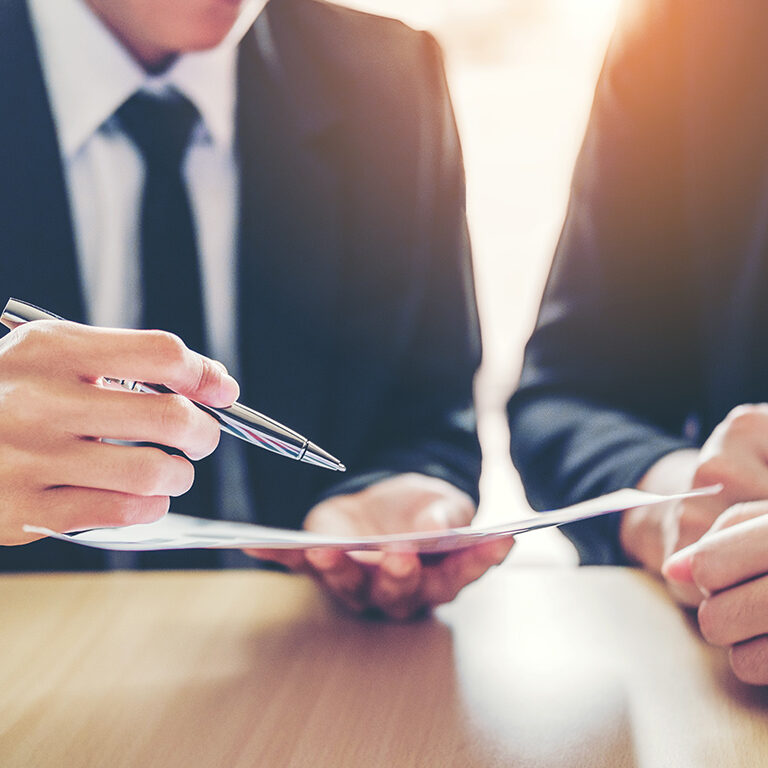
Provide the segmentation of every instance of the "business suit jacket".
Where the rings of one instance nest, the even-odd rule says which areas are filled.
[[[299,527],[309,507],[325,496],[357,489],[394,473],[414,471],[444,478],[476,498],[480,459],[472,406],[472,378],[480,356],[464,208],[464,185],[460,150],[438,49],[432,38],[399,24],[312,0],[272,0],[242,44],[239,57],[237,126],[241,179],[241,227],[237,270],[239,346],[243,401],[300,430],[346,461],[349,471],[342,476],[250,449],[249,480],[259,522]],[[4,294],[16,295],[76,320],[85,316],[70,214],[54,127],[24,0],[0,1],[0,285]],[[99,554],[46,542],[0,552],[0,567],[90,567],[101,562]]]
[[[520,384],[509,405],[513,455],[531,502],[538,510],[568,504],[625,486],[633,486],[662,455],[679,448],[698,446],[737,403],[768,401],[767,326],[768,270],[768,5],[758,0],[735,3],[654,0],[628,5],[607,54],[586,135],[574,175],[569,208],[534,332],[528,344]],[[617,515],[568,529],[586,563],[622,562],[617,537]]]

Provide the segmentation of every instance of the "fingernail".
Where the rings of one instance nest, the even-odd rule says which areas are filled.
[[[226,399],[231,399],[232,403],[239,394],[239,385],[235,379],[230,375],[227,368],[221,361],[208,357],[205,358],[220,375],[219,386],[219,393],[221,398]],[[233,393],[237,394],[233,397]]]
[[[226,373],[225,373],[221,381],[220,392],[222,397],[233,402],[239,397],[240,391],[239,384],[233,377]]]
[[[667,580],[684,583],[692,583],[693,579],[691,567],[691,561],[695,546],[694,544],[680,550],[669,557],[663,564],[661,570],[662,574]]]

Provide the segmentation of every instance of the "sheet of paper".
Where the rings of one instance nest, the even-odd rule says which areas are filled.
[[[273,528],[243,523],[204,519],[170,513],[155,523],[113,528],[95,529],[77,533],[61,534],[43,527],[25,525],[24,530],[79,544],[102,549],[136,551],[203,548],[246,548],[296,550],[312,548],[326,548],[348,551],[379,550],[403,550],[427,553],[440,553],[459,549],[485,541],[517,535],[529,531],[573,522],[643,505],[659,504],[666,501],[716,493],[720,486],[672,496],[651,494],[633,489],[625,489],[563,509],[541,513],[529,518],[491,527],[467,527],[430,532],[409,533],[355,538],[323,535],[302,531]]]

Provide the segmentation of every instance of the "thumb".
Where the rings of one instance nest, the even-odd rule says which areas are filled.
[[[669,590],[674,599],[680,604],[692,607],[696,607],[706,596],[696,583],[692,571],[692,557],[699,547],[698,542],[680,550],[669,557],[662,566],[661,572],[667,583]]]
[[[694,583],[691,564],[692,556],[697,548],[697,544],[692,544],[672,554],[662,565],[661,572],[666,580],[682,584],[689,583]]]
[[[420,510],[415,519],[415,529],[424,531],[441,530],[466,526],[472,521],[472,510],[447,498],[439,498],[430,502]]]

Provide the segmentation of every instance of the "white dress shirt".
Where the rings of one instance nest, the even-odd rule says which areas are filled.
[[[204,302],[212,354],[235,372],[235,275],[239,199],[235,128],[237,45],[267,0],[247,2],[231,34],[215,49],[181,55],[162,76],[149,76],[83,0],[28,0],[58,136],[70,202],[88,321],[97,326],[136,327],[141,317],[139,222],[144,170],[141,155],[113,118],[117,108],[139,89],[159,92],[173,87],[194,104],[202,118],[192,138],[184,169],[197,231]]]

